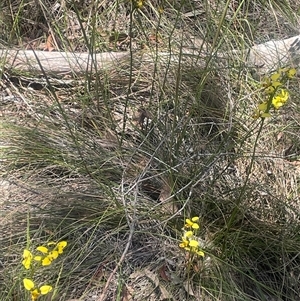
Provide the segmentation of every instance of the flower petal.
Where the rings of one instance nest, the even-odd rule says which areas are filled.
[[[192,228],[195,229],[199,229],[200,228],[198,224],[197,223],[193,223]]]
[[[57,244],[58,253],[61,254],[63,253],[63,249],[67,246],[67,241],[62,241]]]
[[[193,231],[188,231],[184,232],[184,238],[189,238],[193,236]]]
[[[41,294],[44,295],[48,293],[52,290],[52,286],[48,285],[43,285],[45,286],[41,286],[40,289]]]
[[[190,240],[189,242],[189,246],[192,247],[198,247],[199,245],[198,241],[194,240]]]
[[[296,69],[294,68],[292,68],[288,70],[287,73],[288,78],[290,78],[294,77],[296,73]]]
[[[47,248],[43,246],[40,246],[35,249],[37,250],[43,253],[43,254],[47,254],[48,252],[48,248]]]
[[[184,237],[182,241],[179,245],[182,249],[183,248],[187,247],[189,245],[189,241],[184,239]]]
[[[272,82],[277,81],[277,78],[278,80],[281,75],[279,72],[277,73],[273,73],[275,74],[271,75],[270,80],[271,78]]]
[[[186,219],[186,225],[185,226],[187,227],[191,227],[193,223],[190,219]]]
[[[25,268],[26,269],[30,269],[31,261],[33,256],[31,252],[29,250],[25,249],[23,253],[23,255],[24,261],[23,259],[22,264]]]
[[[33,301],[37,300],[40,295],[40,294],[38,290],[39,289],[36,289],[31,292],[32,301]]]
[[[27,278],[25,278],[24,277],[23,282],[25,289],[29,291],[33,289],[34,287],[35,286],[33,281]]]
[[[54,250],[50,252],[47,257],[49,257],[50,260],[52,260],[56,259],[59,255],[58,251]]]
[[[47,266],[51,264],[52,262],[51,257],[50,259],[47,255],[42,261],[42,266]]]
[[[195,253],[198,255],[204,257],[204,252],[200,250],[199,250]]]
[[[23,258],[25,258],[23,259],[32,258],[32,254],[29,250],[25,249],[24,248],[23,254]]]

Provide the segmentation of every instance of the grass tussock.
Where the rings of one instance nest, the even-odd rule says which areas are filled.
[[[23,279],[30,276],[21,263],[24,248],[33,249],[52,241],[68,241],[68,246],[54,263],[33,272],[37,287],[50,283],[53,288],[49,293],[38,297],[42,300],[173,300],[299,300],[299,175],[299,105],[296,100],[299,89],[297,80],[291,78],[287,85],[290,95],[289,101],[269,118],[252,119],[253,112],[265,98],[261,85],[264,79],[245,67],[243,50],[252,45],[269,40],[290,37],[296,34],[299,21],[298,1],[143,1],[20,1],[4,0],[0,5],[0,47],[18,47],[37,50],[102,52],[107,51],[128,51],[129,55],[115,67],[92,74],[86,71],[75,86],[53,86],[51,81],[41,89],[35,89],[28,82],[12,80],[19,76],[13,70],[1,69],[0,162],[1,166],[0,197],[1,240],[0,269],[0,299],[4,301],[30,300],[32,291],[24,289]],[[204,257],[180,248],[186,218],[199,217],[199,228],[195,233],[197,243],[204,253]]]

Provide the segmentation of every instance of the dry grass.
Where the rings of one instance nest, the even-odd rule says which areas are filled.
[[[298,20],[297,3],[288,4],[284,1],[272,1],[272,8],[262,1],[216,1],[177,1],[147,2],[142,9],[133,11],[130,1],[90,1],[83,5],[77,2],[37,1],[14,1],[6,0],[0,18],[0,33],[3,45],[38,49],[51,46],[57,50],[100,52],[114,50],[132,50],[155,54],[159,51],[202,48],[207,61],[203,69],[195,68],[192,57],[184,57],[178,62],[157,61],[153,64],[142,61],[125,60],[114,70],[100,71],[96,78],[87,73],[77,87],[35,90],[11,81],[13,71],[5,69],[1,89],[1,135],[0,162],[2,166],[3,190],[0,210],[3,252],[0,256],[0,300],[28,300],[21,283],[24,276],[20,263],[21,250],[26,246],[26,228],[30,229],[31,243],[35,245],[50,240],[67,239],[69,245],[63,258],[63,272],[58,265],[49,270],[52,274],[48,281],[55,283],[58,278],[57,291],[48,300],[99,300],[105,291],[105,300],[299,300],[299,199],[298,194],[299,168],[299,106],[295,100],[299,89],[295,80],[291,83],[292,99],[287,106],[265,124],[254,154],[253,149],[260,122],[250,119],[252,110],[261,97],[249,72],[239,65],[222,64],[211,55],[217,51],[243,49],[249,45],[274,38],[282,38],[295,34]],[[186,255],[178,246],[185,217],[200,215],[202,245],[206,256],[189,264]],[[253,157],[253,169],[248,170]]]

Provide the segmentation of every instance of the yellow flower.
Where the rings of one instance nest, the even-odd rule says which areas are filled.
[[[185,249],[189,246],[190,240],[190,239],[193,235],[193,232],[191,231],[184,231],[182,239],[182,242],[178,245],[182,248],[186,248]]]
[[[288,77],[286,78],[290,79],[294,77],[296,73],[296,69],[295,68],[291,68],[285,67],[287,68],[283,68],[279,69],[279,72],[283,73]]]
[[[195,253],[200,256],[204,257],[204,252],[200,250],[197,250]]]
[[[43,253],[43,254],[47,254],[48,252],[48,248],[43,246],[40,246],[35,249],[37,250]]]
[[[199,224],[197,222],[199,219],[199,217],[194,217],[191,219],[186,219],[186,222],[185,227],[187,228],[191,228],[197,230],[195,229],[199,229]]]
[[[138,8],[139,9],[143,7],[146,1],[147,0],[133,0],[134,3],[137,9]]]
[[[47,247],[43,246],[41,246],[37,247],[37,250],[41,252],[45,256],[36,256],[35,255],[34,260],[39,261],[41,262],[43,266],[47,266],[51,264],[53,260],[55,260],[59,255],[63,253],[63,249],[67,246],[67,242],[66,241],[62,241],[58,243],[53,242],[49,242],[48,245],[49,246],[55,245],[52,251],[50,251]]]
[[[31,292],[31,295],[32,301],[38,300],[36,299],[41,295],[45,295],[49,293],[52,289],[53,288],[49,285],[44,285],[39,288],[35,288],[35,285],[33,281],[27,278],[25,278],[24,277],[23,282],[25,289]]]
[[[179,245],[179,247],[184,248],[188,247],[189,243],[190,242],[186,239],[182,238],[182,241]]]
[[[183,239],[184,238],[191,238],[193,235],[193,231],[184,231]]]
[[[296,74],[296,69],[294,68],[289,69],[286,73],[288,78],[293,78]]]
[[[203,257],[204,256],[204,252],[199,249],[199,243],[194,237],[193,231],[184,231],[183,238],[182,236],[182,241],[179,245],[180,248],[182,248],[191,253],[193,253]]]
[[[189,242],[189,246],[193,248],[195,248],[199,246],[199,245],[198,241],[191,239]]]
[[[282,85],[282,84],[279,79],[280,79],[280,73],[275,73],[269,77],[264,79],[262,85],[264,88],[265,86],[265,92],[270,95],[270,94],[274,93],[277,88]]]
[[[281,89],[280,93],[272,99],[272,104],[276,110],[277,109],[278,109],[285,104],[289,97],[289,92],[287,90],[283,89]]]
[[[296,73],[296,69],[287,67],[284,68],[281,68],[275,73],[268,77],[264,78],[262,82],[262,86],[265,87],[265,91],[268,95],[268,100],[261,103],[257,107],[252,115],[254,119],[262,118],[271,117],[270,111],[273,107],[273,109],[277,110],[285,104],[289,97],[289,93],[284,87],[288,80],[294,77]]]
[[[280,77],[281,76],[281,72],[277,72],[279,73],[275,73],[270,76],[270,79],[272,83],[277,82],[277,81]]]
[[[57,243],[57,248],[58,254],[62,254],[63,253],[63,249],[67,246],[67,241],[62,241]]]
[[[23,259],[22,263],[25,268],[25,269],[29,269],[30,267],[33,256],[31,252],[29,250],[25,249],[24,250],[23,255]]]

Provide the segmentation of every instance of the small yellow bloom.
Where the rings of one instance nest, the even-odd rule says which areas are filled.
[[[275,73],[270,76],[270,79],[272,83],[277,81],[280,77],[281,76],[281,72],[277,72],[279,73]]]
[[[185,226],[186,228],[199,229],[199,224],[197,222],[199,219],[199,217],[194,217],[191,219],[186,219],[186,223]]]
[[[25,289],[31,291],[34,287],[34,282],[31,280],[26,278],[22,280],[24,281],[23,282]]]
[[[25,268],[25,269],[29,269],[30,267],[33,256],[31,252],[29,250],[25,249],[24,250],[23,255],[23,259],[22,263]]]
[[[199,245],[198,241],[192,239],[192,240],[189,241],[189,246],[195,248],[199,246]]]
[[[193,236],[193,232],[191,231],[184,231],[182,239],[182,241],[179,246],[182,248],[187,248],[189,245],[190,238]]]
[[[43,253],[43,254],[47,254],[48,252],[48,248],[47,248],[43,246],[40,246],[35,249],[37,250]]]
[[[289,69],[286,73],[288,78],[293,78],[296,74],[296,69],[294,68]]]
[[[184,237],[185,238],[189,238],[193,236],[193,231],[185,231],[184,234],[183,238]]]
[[[143,7],[146,1],[147,0],[133,0],[134,4],[136,7],[137,8],[139,9]]]
[[[43,285],[45,286],[41,286],[40,289],[41,294],[44,295],[48,293],[52,290],[52,287],[49,285]]]
[[[37,299],[40,295],[44,295],[49,293],[52,289],[53,288],[49,285],[44,285],[39,288],[35,288],[35,284],[34,283],[31,279],[26,278],[24,279],[23,280],[23,284],[26,290],[30,291],[31,293],[31,295],[32,301],[38,300]]]
[[[188,247],[189,243],[189,241],[183,238],[182,237],[182,242],[178,245],[182,248],[184,248]]]
[[[197,250],[196,253],[198,255],[204,257],[204,252],[200,250]]]
[[[196,254],[200,256],[204,256],[204,252],[199,249],[199,243],[195,238],[193,231],[184,231],[182,239],[182,241],[179,245],[179,247],[191,253],[192,253]],[[195,220],[197,220],[196,218]]]
[[[276,110],[277,109],[278,109],[285,104],[289,97],[289,92],[287,90],[283,89],[282,89],[279,94],[272,99],[272,104]]]
[[[57,244],[57,248],[58,254],[62,254],[64,249],[67,245],[67,241],[62,241],[58,243]]]
[[[33,301],[37,300],[40,295],[39,291],[37,290],[39,289],[33,289],[35,290],[31,291],[31,295],[32,301]]]
[[[39,261],[41,262],[43,266],[47,266],[51,264],[53,260],[54,260],[60,255],[58,254],[62,254],[64,249],[67,245],[67,243],[66,241],[62,241],[57,243],[53,242],[50,242],[46,245],[50,246],[54,246],[54,248],[50,251],[47,247],[43,246],[41,246],[37,247],[37,250],[41,252],[45,256],[36,256],[35,255],[34,260]]]
[[[49,266],[52,262],[53,261],[51,257],[47,256],[44,258],[43,258],[41,262],[42,262],[42,266]]]

